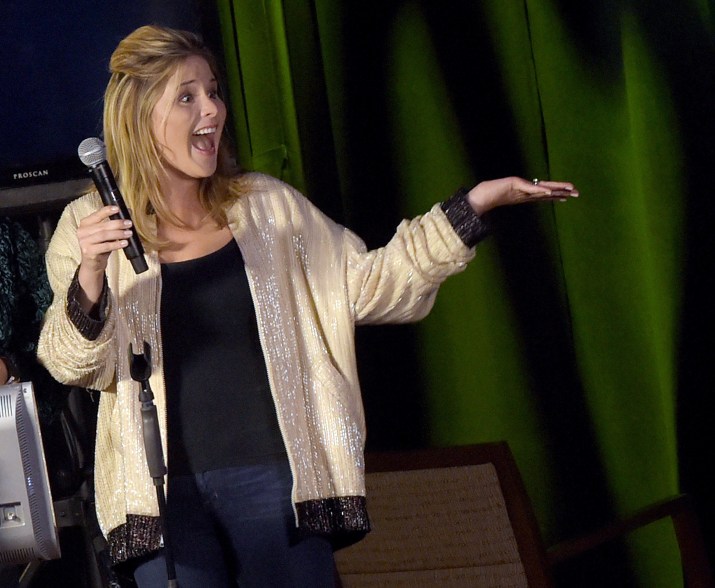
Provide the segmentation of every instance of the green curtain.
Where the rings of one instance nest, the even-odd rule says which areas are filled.
[[[391,446],[403,435],[413,444],[444,445],[506,439],[515,453],[547,542],[566,538],[683,489],[680,477],[678,403],[690,397],[681,371],[694,362],[684,339],[684,300],[701,301],[687,276],[708,262],[691,236],[691,226],[714,217],[693,192],[693,182],[709,173],[713,127],[704,105],[713,75],[712,4],[705,0],[684,2],[527,0],[435,1],[219,0],[236,142],[241,164],[279,176],[295,185],[333,217],[356,230],[372,246],[382,245],[402,217],[417,215],[461,185],[504,175],[572,180],[582,192],[579,201],[503,209],[492,215],[493,233],[467,271],[444,284],[432,314],[417,326],[384,328],[375,334],[359,334],[361,371],[372,445]],[[683,584],[672,529],[660,524],[611,554],[620,564],[610,571],[616,586],[636,569],[632,585],[669,588]],[[591,573],[568,572],[584,587]],[[690,329],[700,320],[690,307]]]

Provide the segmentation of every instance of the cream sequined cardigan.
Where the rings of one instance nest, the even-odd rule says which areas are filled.
[[[254,304],[270,385],[294,480],[292,493],[297,525],[311,532],[332,534],[364,532],[367,528],[363,463],[365,424],[356,366],[353,330],[356,324],[416,321],[428,314],[441,281],[462,270],[475,253],[464,244],[439,205],[419,218],[402,222],[387,246],[369,252],[357,235],[330,220],[294,189],[271,177],[255,173],[244,176],[251,189],[228,210],[229,225],[243,255]],[[47,252],[48,273],[55,298],[45,317],[37,355],[54,377],[63,383],[101,391],[96,440],[95,483],[97,518],[110,546],[110,556],[115,563],[159,548],[161,539],[156,493],[145,462],[138,385],[129,375],[128,348],[140,353],[145,340],[153,352],[150,384],[163,425],[166,421],[166,394],[164,385],[160,321],[160,265],[155,251],[147,255],[149,270],[137,276],[123,254],[112,254],[107,268],[108,302],[103,326],[94,340],[88,339],[68,317],[68,291],[81,258],[75,231],[81,219],[102,206],[97,194],[89,194],[71,203],[64,211]],[[165,425],[161,435],[167,456]]]

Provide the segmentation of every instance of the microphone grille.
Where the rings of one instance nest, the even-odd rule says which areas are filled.
[[[78,156],[82,163],[89,167],[93,167],[101,163],[106,160],[106,150],[105,145],[101,139],[95,137],[91,137],[83,140],[78,147]]]

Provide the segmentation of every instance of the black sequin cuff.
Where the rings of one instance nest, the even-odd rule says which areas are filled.
[[[107,538],[109,549],[110,560],[112,565],[159,550],[162,546],[161,520],[157,517],[127,514],[126,523],[110,531]]]
[[[366,505],[366,500],[364,496],[346,496],[312,500],[297,503],[298,525],[301,532],[310,535],[321,535],[329,537],[336,549],[352,544],[361,539],[370,529]]]
[[[92,341],[96,339],[99,335],[104,326],[106,319],[106,310],[108,302],[108,286],[106,276],[104,278],[101,296],[97,308],[96,316],[92,316],[86,313],[82,308],[78,300],[78,296],[80,287],[78,279],[79,267],[74,275],[68,290],[67,305],[67,313],[72,323],[86,339]]]
[[[467,197],[468,191],[464,188],[460,188],[454,195],[440,205],[455,231],[466,246],[471,248],[475,246],[490,234],[490,229],[488,224],[483,217],[478,215],[473,209],[469,203]]]

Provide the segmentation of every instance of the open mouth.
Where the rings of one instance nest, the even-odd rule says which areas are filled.
[[[213,154],[216,150],[216,141],[215,143],[217,127],[213,126],[211,127],[205,127],[196,131],[192,134],[191,143],[193,148],[201,152],[208,154]]]

